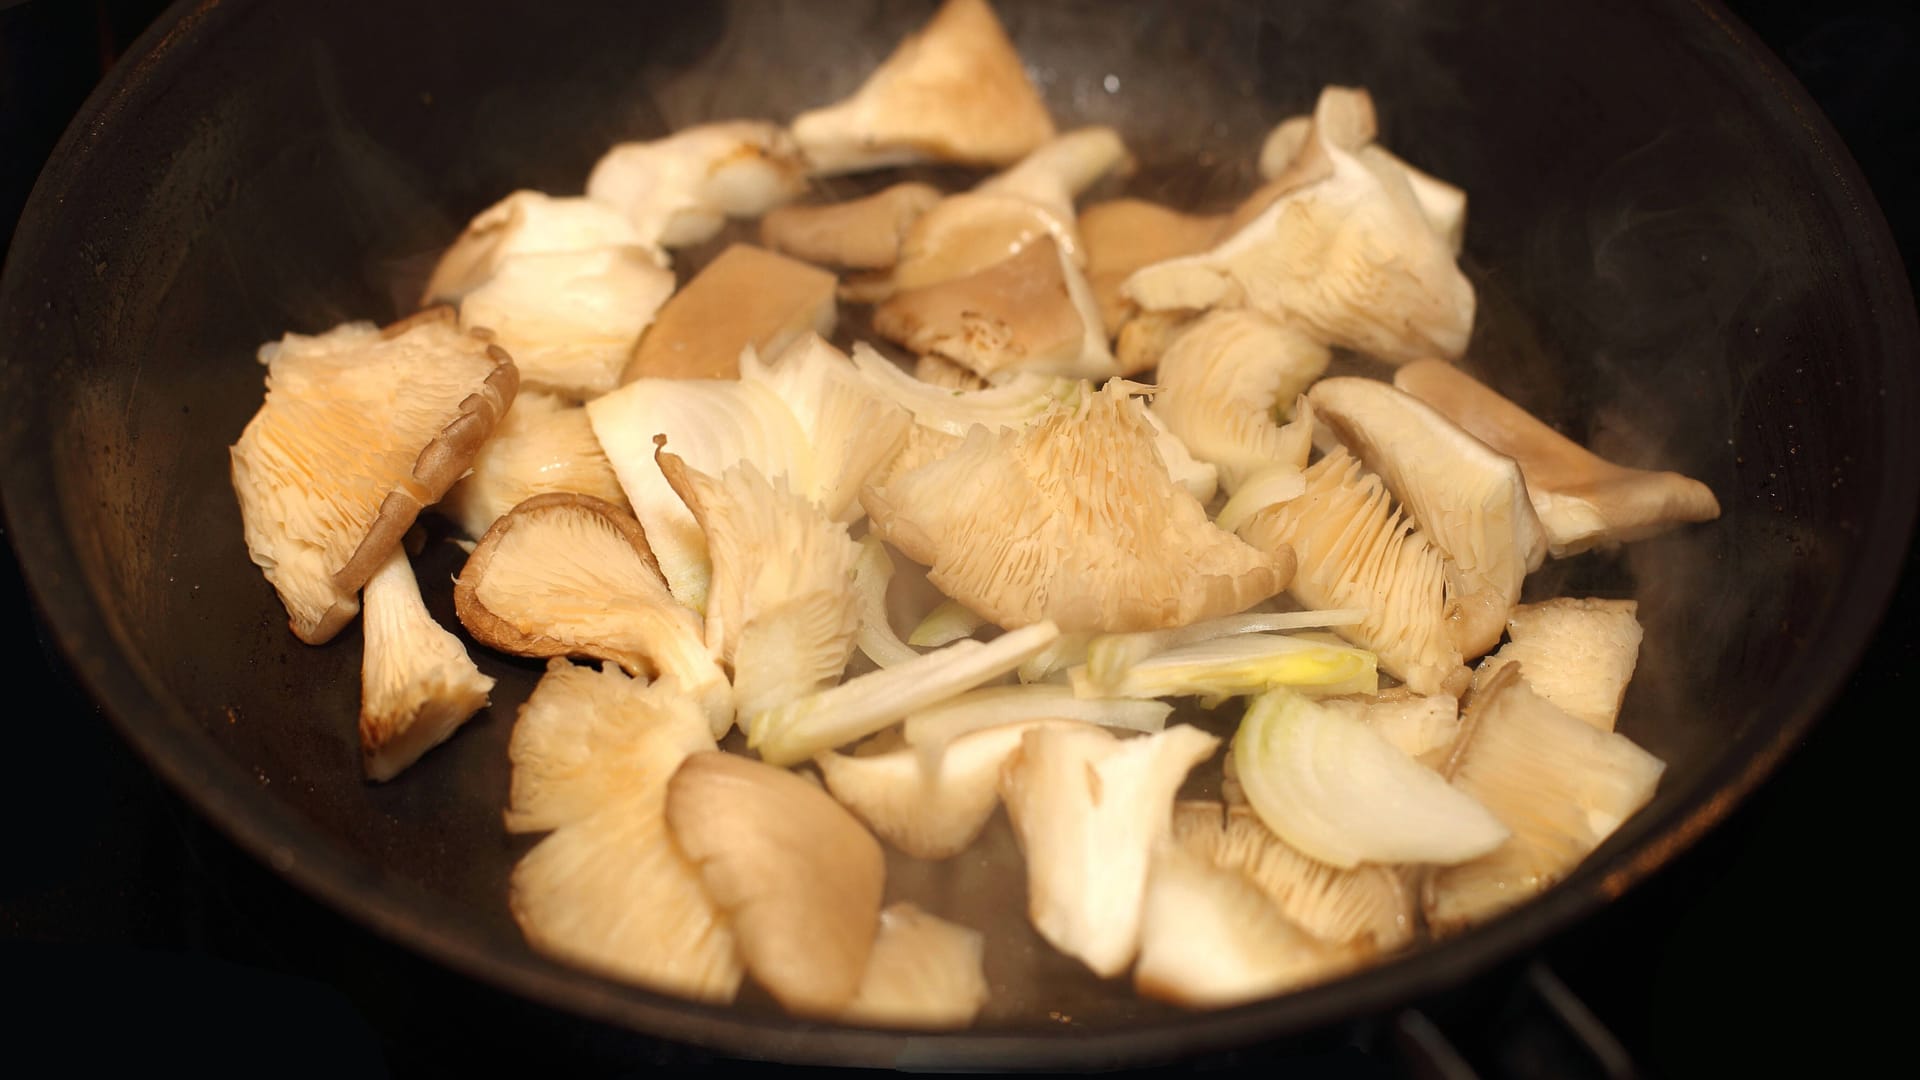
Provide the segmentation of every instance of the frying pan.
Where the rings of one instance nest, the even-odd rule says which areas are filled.
[[[54,155],[20,224],[0,288],[7,523],[51,637],[114,723],[168,781],[255,855],[332,905],[460,972],[592,1019],[754,1057],[894,1065],[1120,1064],[1269,1039],[1428,993],[1479,972],[1592,912],[1673,858],[1775,769],[1841,684],[1882,613],[1912,526],[1920,452],[1912,426],[1919,333],[1903,272],[1863,182],[1826,124],[1774,61],[1717,7],[1701,4],[1364,3],[1002,3],[1008,27],[1062,121],[1116,125],[1143,162],[1133,190],[1208,210],[1246,190],[1258,136],[1331,82],[1368,85],[1381,105],[1386,145],[1473,195],[1464,260],[1482,304],[1467,365],[1570,434],[1623,463],[1684,471],[1712,485],[1726,511],[1719,523],[1548,567],[1530,589],[1638,597],[1647,637],[1621,730],[1671,763],[1656,800],[1559,887],[1485,927],[1319,989],[1198,1016],[1132,1002],[1021,937],[1019,870],[1001,846],[895,884],[960,913],[996,935],[989,973],[1013,990],[974,1031],[933,1037],[794,1021],[752,996],[731,1010],[696,1006],[584,975],[530,953],[505,913],[505,875],[526,844],[501,830],[507,729],[538,668],[482,654],[500,704],[393,784],[369,787],[358,775],[358,633],[316,650],[294,642],[271,591],[245,559],[225,451],[260,401],[253,347],[284,332],[402,314],[426,265],[472,214],[515,186],[572,192],[605,146],[710,118],[790,115],[846,93],[929,9],[925,3],[543,4],[502,15],[415,0],[299,6],[229,1],[176,6],[102,85]],[[418,566],[432,609],[446,622],[457,550],[438,542]]]

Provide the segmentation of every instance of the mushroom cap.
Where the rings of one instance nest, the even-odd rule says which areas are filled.
[[[1116,371],[1097,320],[1090,320],[1075,294],[1086,288],[1051,236],[1043,236],[1011,256],[969,275],[898,292],[873,310],[874,331],[916,353],[939,355],[990,380],[1016,371],[1077,377],[1105,377]]]
[[[666,782],[687,755],[716,748],[704,715],[674,687],[628,676],[612,663],[599,669],[554,658],[517,715],[508,750],[512,773],[505,823],[510,832],[537,832],[563,827],[637,792],[650,791],[663,800]]]
[[[1092,205],[1078,216],[1077,226],[1086,255],[1086,274],[1100,307],[1103,324],[1109,336],[1117,336],[1125,322],[1138,308],[1121,293],[1122,283],[1136,270],[1155,263],[1205,251],[1221,240],[1225,216],[1187,214],[1139,198],[1121,198]]]
[[[472,461],[470,472],[450,489],[434,509],[460,526],[471,537],[477,539],[501,516],[529,497],[555,491],[571,491],[599,498],[627,510],[627,499],[598,441],[594,437],[585,409],[553,394],[523,390],[497,425],[493,434]]]
[[[1160,359],[1152,410],[1197,458],[1217,466],[1222,484],[1231,494],[1258,473],[1279,465],[1304,470],[1306,447],[1292,445],[1275,419],[1324,372],[1330,360],[1329,349],[1296,330],[1249,310],[1219,310],[1205,314],[1180,333]]]
[[[1320,379],[1308,394],[1317,415],[1367,467],[1382,478],[1421,529],[1445,555],[1456,606],[1454,635],[1463,657],[1478,657],[1498,644],[1507,614],[1519,599],[1524,578],[1545,558],[1547,539],[1530,502],[1521,471],[1513,459],[1494,450],[1421,401],[1380,380],[1352,377]]]
[[[863,496],[874,530],[908,556],[931,567],[930,579],[941,591],[1006,628],[1048,619],[1069,631],[1117,631],[1165,628],[1242,610],[1273,595],[1286,581],[1286,568],[1278,555],[1265,554],[1215,527],[1190,493],[1173,482],[1154,445],[1156,433],[1124,386],[1110,383],[1103,389],[1060,404],[1026,427],[995,432],[976,426],[960,446],[937,460],[889,476]]]
[[[1453,786],[1485,804],[1513,832],[1508,842],[1479,860],[1436,872],[1427,879],[1422,902],[1428,923],[1435,934],[1450,934],[1525,901],[1560,879],[1652,797],[1665,767],[1661,761],[1619,734],[1602,731],[1568,714],[1530,689],[1520,664],[1503,665],[1469,700],[1461,735],[1447,770]]]
[[[701,703],[716,733],[732,721],[731,697],[724,675],[704,645],[698,617],[672,598],[660,576],[638,521],[617,507],[590,496],[564,492],[533,496],[499,519],[480,540],[457,579],[454,592],[456,612],[474,638],[501,651],[532,657],[577,656],[616,662],[633,674],[657,673]]]
[[[491,278],[505,260],[517,255],[591,251],[606,248],[646,248],[648,243],[617,208],[586,197],[556,197],[532,190],[518,190],[478,214],[440,258],[421,298],[423,308],[438,303],[455,303]],[[647,248],[647,257],[658,265],[665,265],[664,254]]]
[[[879,1027],[924,1029],[957,1029],[967,1027],[991,996],[984,970],[984,935],[977,931],[936,917],[907,902],[889,904],[880,914],[880,929],[857,994],[842,1013],[841,1019]]]
[[[1291,922],[1327,943],[1355,946],[1364,952],[1388,952],[1412,942],[1415,929],[1413,899],[1398,874],[1388,867],[1364,864],[1345,870],[1311,858],[1273,835],[1250,805],[1226,806],[1211,802],[1178,802],[1173,807],[1172,836],[1181,847],[1217,867],[1239,873],[1271,901]]]
[[[762,121],[726,121],[689,127],[654,141],[618,143],[595,164],[587,180],[586,196],[619,208],[645,243],[671,249],[702,243],[720,231],[727,217],[756,217],[800,194],[806,186],[805,166],[790,135],[776,124]]]
[[[1145,888],[1138,960],[1133,983],[1142,995],[1193,1008],[1216,1008],[1252,1001],[1326,979],[1352,968],[1365,953],[1324,943],[1293,922],[1243,875],[1212,863],[1177,845],[1162,841],[1156,848]]]
[[[674,272],[653,263],[642,248],[604,247],[586,251],[521,254],[501,259],[494,274],[460,301],[461,326],[484,331],[514,357],[525,385],[583,398],[601,394],[617,386],[635,344],[674,291]]]
[[[1617,465],[1593,454],[1477,380],[1449,364],[1428,361],[1409,365],[1395,373],[1395,386],[1430,405],[1489,446],[1517,462],[1555,558],[1653,536],[1681,524],[1714,520],[1720,513],[1716,498],[1706,485],[1677,473],[1649,471]]]
[[[1435,771],[1443,771],[1460,732],[1460,708],[1458,699],[1446,693],[1418,694],[1405,687],[1398,687],[1375,695],[1322,699],[1323,707],[1343,712],[1366,723],[1404,753]],[[1489,666],[1484,663],[1475,673],[1476,682]]]
[[[1298,566],[1288,591],[1308,608],[1359,608],[1368,613],[1360,624],[1336,628],[1342,637],[1376,653],[1380,667],[1422,694],[1444,692],[1459,696],[1471,682],[1452,629],[1446,560],[1431,540],[1396,510],[1383,484],[1338,446],[1306,470],[1304,494],[1256,513],[1238,532],[1257,548],[1272,549],[1284,544],[1295,554]]]
[[[986,0],[947,0],[925,26],[903,40],[852,96],[834,105],[801,113],[792,124],[793,135],[817,174],[837,173],[928,160],[974,165],[1005,165],[1016,161],[1055,135],[1053,123],[1006,32]]]
[[[734,998],[743,975],[735,938],[720,907],[708,896],[699,873],[677,845],[665,819],[663,794],[657,790],[623,796],[544,838],[515,867],[510,880],[509,907],[531,946],[539,951],[584,968],[681,997],[724,1004]]]
[[[1463,240],[1467,201],[1464,191],[1414,167],[1377,144],[1368,143],[1354,151],[1371,167],[1391,170],[1404,177],[1424,217],[1457,256]],[[1314,118],[1310,115],[1291,117],[1272,129],[1262,145],[1258,166],[1261,175],[1268,180],[1300,176],[1301,155],[1313,146]],[[1306,169],[1316,165],[1308,161]]]
[[[398,545],[422,508],[435,502],[459,479],[516,396],[518,372],[505,352],[456,328],[453,310],[439,307],[380,330],[369,323],[345,324],[317,337],[292,334],[260,350],[268,369],[266,399],[231,449],[231,471],[250,555],[279,593],[295,635],[312,645],[328,641],[360,610],[356,594]]]
[[[710,752],[690,756],[669,781],[665,814],[679,847],[697,867],[708,895],[730,918],[747,971],[788,1010],[803,1015],[832,1016],[852,1001],[861,984],[877,933],[885,870],[883,853],[877,841],[825,791],[791,772],[733,754]]]
[[[808,264],[746,244],[732,244],[664,304],[635,349],[621,379],[628,384],[642,377],[725,379],[739,378],[741,352],[751,346],[759,355],[774,356],[809,333],[831,336],[837,320],[834,275]]]
[[[903,181],[861,198],[830,204],[777,207],[761,219],[759,238],[763,247],[797,258],[823,265],[882,271],[895,265],[905,236],[914,222],[942,199],[940,191],[928,184]]]
[[[1475,670],[1475,688],[1484,686],[1499,669],[1509,663],[1524,663],[1527,681],[1538,695],[1601,731],[1613,731],[1628,684],[1634,671],[1643,634],[1636,617],[1636,601],[1558,597],[1541,603],[1516,606],[1506,622],[1511,640]]]
[[[1357,154],[1372,135],[1372,105],[1329,89],[1316,109],[1312,154],[1302,152],[1302,169],[1326,163],[1325,176],[1276,179],[1236,212],[1232,235],[1210,251],[1144,267],[1126,280],[1122,292],[1144,309],[1250,307],[1284,321],[1299,323],[1324,342],[1358,350],[1395,364],[1433,356],[1456,357],[1465,350],[1476,306],[1473,288],[1458,268],[1448,242],[1430,227],[1403,173]]]
[[[397,548],[364,588],[362,695],[359,725],[364,768],[372,780],[388,781],[437,744],[441,743],[486,704],[495,680],[477,670],[460,639],[438,625],[426,609],[404,550]]]
[[[1001,775],[1001,792],[1026,862],[1030,919],[1040,934],[1061,951],[1079,959],[1098,975],[1109,978],[1126,970],[1139,944],[1143,900],[1154,843],[1169,834],[1172,799],[1189,771],[1215,751],[1220,740],[1190,725],[1175,725],[1157,734],[1123,740],[1087,725],[1052,725],[1024,732],[1019,750],[1006,762]]]

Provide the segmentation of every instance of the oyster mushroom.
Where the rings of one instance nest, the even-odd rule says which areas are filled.
[[[1511,640],[1475,670],[1475,689],[1485,686],[1499,669],[1511,663],[1523,663],[1527,682],[1539,696],[1601,731],[1613,731],[1628,684],[1635,669],[1642,634],[1635,601],[1559,597],[1537,604],[1516,606],[1506,622]]]
[[[520,709],[509,740],[508,755],[512,770],[505,826],[514,833],[550,831],[584,819],[634,793],[650,791],[663,800],[666,782],[688,755],[717,748],[704,715],[673,686],[627,675],[614,663],[595,668],[555,657]]]
[[[505,352],[457,328],[452,309],[435,308],[381,330],[368,323],[349,323],[317,336],[291,334],[259,351],[268,369],[266,399],[230,450],[231,477],[240,506],[249,555],[281,597],[295,635],[311,645],[327,642],[359,611],[357,592],[394,551],[422,508],[436,502],[463,473],[514,399],[519,374]]]
[[[724,674],[705,646],[697,616],[671,598],[636,519],[602,500],[575,493],[551,493],[532,497],[495,522],[479,542],[456,581],[453,599],[461,622],[476,639],[503,652],[532,657],[577,656],[612,661],[634,674],[657,673],[701,705],[715,735],[725,731],[732,718],[731,692]]]
[[[1404,175],[1357,156],[1373,135],[1373,107],[1365,92],[1328,88],[1316,106],[1310,151],[1303,151],[1300,169],[1310,174],[1275,180],[1237,213],[1231,236],[1209,251],[1138,269],[1123,285],[1123,294],[1145,310],[1247,307],[1301,327],[1323,342],[1358,350],[1395,364],[1434,356],[1453,358],[1463,353],[1472,328],[1475,300],[1472,286],[1459,271],[1447,241],[1430,227]]]
[[[1673,472],[1648,471],[1621,466],[1598,457],[1452,365],[1423,361],[1395,373],[1395,386],[1428,404],[1498,452],[1513,457],[1525,479],[1527,491],[1547,537],[1551,555],[1561,557],[1657,535],[1681,524],[1714,520],[1721,512],[1712,491],[1700,482]]]
[[[427,611],[404,551],[397,548],[364,588],[364,647],[359,725],[364,768],[371,780],[389,780],[447,737],[487,703],[495,680],[477,670],[459,639],[439,626]]]
[[[970,1024],[991,995],[984,971],[984,936],[978,931],[932,916],[910,903],[900,901],[880,911],[880,928],[857,993],[841,1014],[842,1019],[879,1027],[931,1030],[964,1028]]]
[[[1403,176],[1423,215],[1433,229],[1457,256],[1462,245],[1468,197],[1464,191],[1414,167],[1376,143],[1369,143],[1358,150],[1357,155],[1371,167]],[[1298,116],[1283,122],[1272,130],[1262,146],[1257,168],[1265,179],[1273,180],[1297,174],[1296,164],[1313,137],[1313,117]]]
[[[441,257],[420,299],[423,308],[439,303],[455,303],[493,277],[505,261],[519,255],[585,252],[603,249],[645,249],[648,260],[665,267],[665,255],[648,248],[648,242],[616,208],[586,197],[556,197],[532,190],[518,190],[477,215]]]
[[[819,754],[815,759],[829,791],[882,839],[912,858],[936,860],[955,856],[973,843],[999,802],[998,781],[1002,765],[1019,748],[1024,734],[1040,725],[1078,723],[1070,720],[1032,719],[994,725],[957,736],[930,755],[913,746],[875,755]]]
[[[1295,924],[1243,875],[1211,863],[1177,845],[1163,841],[1155,849],[1142,903],[1139,955],[1132,980],[1141,995],[1192,1008],[1217,1008],[1251,1001],[1327,979],[1357,965],[1365,953],[1325,943]]]
[[[802,193],[806,184],[805,166],[791,137],[774,123],[756,121],[730,121],[694,126],[655,141],[619,143],[597,161],[586,182],[586,196],[619,209],[645,243],[669,249],[701,244],[719,232],[728,217],[754,218]]]
[[[1233,743],[1237,779],[1259,819],[1280,838],[1310,857],[1345,870],[1364,862],[1457,864],[1475,859],[1501,846],[1510,829],[1471,796],[1413,760],[1364,723],[1323,707],[1300,695],[1281,688],[1257,697],[1247,710]]]
[[[830,336],[837,321],[833,275],[801,262],[750,245],[734,244],[727,248],[666,303],[625,366],[624,383],[642,378],[707,379],[739,378],[741,352],[748,347],[765,356],[777,355],[809,333]]]
[[[831,520],[817,504],[790,491],[784,479],[770,482],[750,463],[737,464],[716,478],[692,469],[675,455],[662,450],[658,456],[663,474],[695,516],[707,540],[713,575],[705,613],[707,646],[731,666],[736,710],[742,715],[754,716],[838,681],[854,649],[860,613],[852,576],[861,551],[843,524]]]
[[[617,386],[633,349],[675,289],[674,273],[651,262],[642,249],[629,247],[515,255],[502,259],[491,278],[466,294],[459,305],[461,326],[487,333],[514,357],[526,385],[581,398],[599,395]]]
[[[760,220],[760,242],[766,248],[813,263],[863,270],[884,270],[895,265],[904,237],[913,223],[943,198],[938,189],[921,182],[901,182],[862,198],[831,204],[778,207]]]
[[[1511,839],[1480,859],[1434,873],[1427,881],[1422,902],[1428,923],[1436,934],[1450,934],[1523,902],[1560,879],[1652,798],[1665,764],[1624,737],[1597,729],[1543,699],[1528,686],[1522,664],[1501,667],[1469,701],[1460,741],[1447,770],[1454,787],[1485,804],[1511,831]]]
[[[801,1015],[832,1016],[849,1004],[860,989],[877,934],[885,867],[881,846],[850,814],[821,789],[791,772],[732,754],[711,751],[690,756],[669,781],[665,813],[675,841],[697,867],[709,897],[729,916],[746,970],[787,1009]]]
[[[479,539],[498,518],[531,496],[558,491],[570,491],[597,497],[625,510],[627,500],[598,441],[594,437],[585,409],[556,396],[535,391],[520,392],[490,438],[473,459],[470,472],[447,492],[434,510],[461,527],[471,537]]]
[[[1454,640],[1464,657],[1478,657],[1497,645],[1508,613],[1519,599],[1524,578],[1546,558],[1546,536],[1532,507],[1519,467],[1512,459],[1493,450],[1419,400],[1379,380],[1340,376],[1318,381],[1308,395],[1317,415],[1398,498],[1422,531],[1444,553],[1453,603]]]
[[[929,160],[972,165],[1004,165],[1015,161],[1052,137],[1055,129],[1039,94],[1026,75],[1019,56],[986,0],[947,0],[925,26],[902,41],[851,97],[830,106],[801,113],[792,124],[793,135],[817,174],[842,173]]]
[[[1471,681],[1452,630],[1446,561],[1432,542],[1397,511],[1379,479],[1365,471],[1343,448],[1336,448],[1306,470],[1304,494],[1255,513],[1237,531],[1257,548],[1274,549],[1284,546],[1296,555],[1298,568],[1289,589],[1296,600],[1311,608],[1359,608],[1367,613],[1359,624],[1335,628],[1342,637],[1376,653],[1379,666],[1419,693],[1463,693]]]
[[[1237,872],[1253,885],[1293,923],[1324,942],[1354,947],[1363,952],[1389,952],[1412,942],[1414,935],[1413,899],[1399,875],[1392,868],[1366,863],[1346,870],[1314,859],[1286,844],[1267,827],[1250,805],[1226,806],[1212,802],[1178,802],[1173,807],[1172,835],[1179,847],[1221,869]]]
[[[1006,628],[1047,619],[1070,631],[1116,631],[1166,628],[1246,609],[1283,587],[1292,568],[1282,546],[1259,552],[1212,525],[1199,501],[1172,481],[1154,446],[1155,431],[1124,386],[1113,384],[1058,405],[1026,427],[993,432],[980,425],[946,456],[890,475],[863,495],[873,530],[906,555],[932,567],[929,579],[944,593]]]
[[[1078,216],[1077,224],[1086,255],[1086,277],[1100,307],[1104,329],[1112,338],[1138,310],[1121,292],[1122,283],[1137,269],[1166,260],[1205,251],[1220,240],[1225,216],[1187,214],[1141,199],[1123,198],[1092,205]]]
[[[1322,707],[1351,717],[1367,724],[1402,752],[1435,771],[1444,769],[1460,730],[1459,701],[1448,693],[1417,694],[1405,687],[1398,687],[1375,695],[1327,698],[1320,700]],[[1484,664],[1475,673],[1476,682],[1489,665]]]
[[[1138,950],[1149,863],[1157,841],[1169,836],[1172,799],[1191,768],[1213,754],[1219,739],[1189,725],[1175,725],[1158,734],[1122,740],[1098,728],[1076,725],[1040,727],[1024,733],[1020,748],[1002,769],[1001,791],[1026,863],[1030,920],[1044,938],[1061,951],[1082,961],[1098,976],[1111,977],[1124,971]]]
[[[1327,369],[1330,351],[1298,331],[1250,310],[1223,310],[1205,314],[1177,336],[1159,361],[1152,410],[1197,458],[1213,464],[1220,472],[1220,483],[1231,495],[1258,473],[1278,467],[1297,472],[1304,468],[1307,447],[1288,437],[1273,417],[1288,407]]]

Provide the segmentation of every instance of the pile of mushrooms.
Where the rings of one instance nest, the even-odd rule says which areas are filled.
[[[1002,804],[1022,850],[1032,926],[1094,973],[1187,1007],[1220,1007],[1323,981],[1520,904],[1561,878],[1652,796],[1663,765],[1614,729],[1641,643],[1631,599],[1525,596],[1544,560],[1607,549],[1719,513],[1703,484],[1601,460],[1464,371],[1476,296],[1458,265],[1467,197],[1380,147],[1367,92],[1335,86],[1257,147],[1264,183],[1233,207],[1167,207],[1125,196],[1079,206],[1092,189],[1119,190],[1132,161],[1117,131],[1059,131],[986,0],[949,0],[849,97],[777,122],[717,122],[610,149],[575,196],[518,191],[478,215],[440,260],[415,315],[384,329],[358,322],[265,345],[266,399],[230,455],[249,548],[304,642],[326,643],[365,608],[362,745],[367,776],[389,781],[487,706],[492,687],[466,647],[549,661],[512,727],[509,831],[546,834],[515,868],[508,905],[535,949],[610,977],[698,1000],[730,1002],[748,976],[792,1013],[870,1026],[965,1027],[989,1004],[983,933],[888,898],[884,847],[930,861],[964,853]],[[401,540],[428,507],[471,540],[453,595],[464,640],[429,616]],[[914,164],[972,165],[987,175],[962,192],[903,178],[846,202],[808,202],[816,178]],[[866,305],[883,346],[833,340],[842,304]],[[1219,799],[1176,801],[1190,772],[1223,760]],[[676,253],[725,235],[738,240],[697,270]],[[1205,706],[1204,725],[1171,719],[1175,699]]]

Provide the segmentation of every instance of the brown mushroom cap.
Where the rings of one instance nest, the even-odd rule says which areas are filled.
[[[842,1014],[843,1019],[876,1026],[924,1029],[955,1029],[967,1027],[991,996],[984,970],[984,937],[980,932],[930,915],[909,902],[890,904],[880,915],[880,929],[857,995]]]
[[[461,621],[477,640],[508,653],[535,657],[574,656],[613,661],[634,674],[661,674],[702,703],[717,732],[731,720],[731,701],[725,677],[704,644],[699,618],[673,599],[659,573],[637,519],[605,501],[575,493],[550,493],[530,498],[496,521],[474,549],[455,584],[454,600]]]
[[[1053,136],[1054,126],[1011,41],[986,0],[947,0],[923,28],[903,40],[854,95],[836,104],[802,113],[793,123],[792,131],[817,173],[835,173],[926,160],[978,165],[1002,165],[1014,162]]]
[[[1018,253],[976,273],[896,294],[873,310],[874,331],[914,352],[941,356],[986,378],[1009,369],[1062,374],[1078,366],[1087,327],[1071,296],[1056,243],[1048,235],[1022,248]]]
[[[627,384],[641,377],[738,379],[741,350],[751,345],[761,356],[773,356],[809,332],[830,337],[837,319],[833,274],[779,254],[745,244],[730,245],[666,303],[640,340],[621,380]]]
[[[1676,473],[1639,470],[1614,464],[1581,447],[1501,395],[1449,364],[1428,360],[1408,365],[1395,373],[1395,386],[1428,404],[1498,452],[1512,457],[1518,464],[1554,557],[1645,538],[1682,524],[1712,520],[1720,515],[1717,500],[1706,485]]]
[[[865,197],[832,204],[778,207],[760,220],[760,242],[765,247],[812,263],[857,269],[882,270],[893,266],[910,225],[942,199],[938,189],[920,182],[902,182]]]
[[[515,397],[519,373],[505,352],[456,328],[453,310],[439,307],[379,330],[368,324],[347,324],[315,337],[291,334],[261,351],[268,368],[266,400],[231,449],[232,480],[239,500],[249,552],[286,604],[294,634],[312,645],[330,640],[359,610],[356,593],[391,554],[423,508],[437,501],[462,475]]]
[[[1319,380],[1308,393],[1317,415],[1390,488],[1425,535],[1445,554],[1454,603],[1454,638],[1464,658],[1480,657],[1498,643],[1509,611],[1519,600],[1524,579],[1546,556],[1546,536],[1533,509],[1519,468],[1512,458],[1493,450],[1426,404],[1387,383],[1368,378],[1338,377]]]
[[[791,772],[729,753],[709,752],[690,756],[669,782],[665,814],[677,844],[697,866],[707,893],[730,917],[747,970],[786,1008],[801,1015],[831,1016],[845,1007],[858,992],[878,930],[885,866],[880,844],[822,789]]]
[[[1191,215],[1135,198],[1122,198],[1088,207],[1078,218],[1078,229],[1086,252],[1088,281],[1100,306],[1104,327],[1109,336],[1117,336],[1136,307],[1121,294],[1121,283],[1136,270],[1150,264],[1206,250],[1221,239],[1225,218],[1217,215]]]

